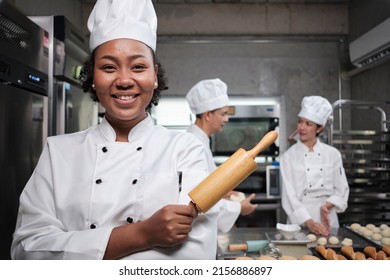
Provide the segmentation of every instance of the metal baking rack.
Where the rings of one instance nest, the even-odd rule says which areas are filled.
[[[358,221],[362,225],[370,223],[377,224],[390,223],[390,135],[387,126],[388,122],[385,110],[389,110],[390,102],[375,102],[359,100],[339,100],[332,104],[333,109],[333,113],[330,119],[328,130],[328,138],[329,144],[335,147],[341,152],[344,166],[350,188],[350,193],[347,210],[343,213],[339,214],[340,224],[351,224]],[[363,126],[369,124],[369,130]],[[370,125],[370,120],[376,123]],[[355,120],[360,117],[360,121]]]

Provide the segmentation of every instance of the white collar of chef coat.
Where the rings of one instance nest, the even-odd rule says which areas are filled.
[[[309,152],[309,148],[302,142],[300,141],[302,140],[298,139],[296,145],[298,145],[298,148],[303,151],[305,152]],[[320,149],[321,142],[319,138],[317,136],[317,140],[314,146],[313,145],[313,150],[314,152],[318,152]]]
[[[200,136],[203,143],[205,143],[209,144],[210,140],[210,138],[208,136],[198,125],[194,124],[193,127],[193,129],[197,131],[198,135]]]
[[[129,133],[128,138],[129,142],[131,142],[145,136],[150,130],[154,125],[152,119],[148,113],[147,117],[135,126]],[[100,129],[102,134],[107,140],[111,142],[115,142],[116,138],[116,134],[114,130],[108,121],[107,121],[105,117],[104,117],[100,125]]]

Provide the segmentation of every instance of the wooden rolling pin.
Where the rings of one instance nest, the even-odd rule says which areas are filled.
[[[190,205],[196,208],[197,211],[205,213],[229,192],[239,185],[240,183],[256,170],[257,166],[256,162],[254,161],[256,156],[274,142],[279,135],[274,131],[272,131],[267,133],[253,149],[246,151],[241,148],[239,149],[213,172],[207,177],[196,187],[188,194],[191,199]]]
[[[266,247],[269,243],[269,241],[267,240],[249,240],[251,241],[246,241],[246,243],[242,244],[229,244],[228,246],[228,250],[231,251],[240,251],[253,252],[257,252]]]

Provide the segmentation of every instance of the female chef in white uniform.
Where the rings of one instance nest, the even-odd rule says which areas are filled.
[[[317,137],[320,134],[332,112],[332,106],[325,98],[318,96],[310,96],[302,98],[302,109],[298,115],[297,132],[299,136],[297,143],[291,147],[282,155],[280,164],[282,180],[282,205],[288,217],[288,223],[304,224],[312,233],[327,236],[331,227],[339,227],[337,213],[344,212],[347,207],[347,203],[349,194],[349,188],[343,166],[340,152],[335,148],[321,142]]]
[[[189,200],[187,193],[207,175],[207,164],[202,144],[191,134],[173,132],[154,124],[146,109],[157,102],[161,90],[166,89],[163,74],[155,60],[157,18],[151,0],[98,0],[89,18],[91,59],[84,65],[84,86],[105,109],[105,116],[101,124],[81,132],[49,138],[35,170],[20,197],[20,208],[11,253],[13,259],[114,259],[122,258],[135,259],[215,259],[217,234],[216,222],[217,212],[213,207],[207,214],[198,214],[193,208],[188,206]],[[182,174],[181,183],[178,174]]]

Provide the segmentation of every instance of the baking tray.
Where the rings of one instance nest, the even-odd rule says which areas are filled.
[[[273,243],[277,245],[278,244],[306,244],[310,242],[305,233],[301,232],[297,233],[292,239],[286,239],[280,232],[276,231],[272,231],[270,232],[266,232],[265,234],[268,240]]]
[[[373,246],[377,248],[378,248],[377,246],[379,246],[379,248],[381,248],[384,246],[382,245],[381,241],[376,241],[368,238],[358,232],[355,231],[351,229],[349,225],[344,225],[344,229],[345,228],[361,238],[366,240],[368,242],[372,244],[371,246]]]
[[[363,248],[367,246],[373,246],[377,248],[381,248],[381,246],[375,242],[369,239],[368,239],[345,226],[338,228],[331,228],[331,232],[327,238],[334,236],[338,238],[340,242],[341,243],[333,245],[327,243],[325,247],[335,249],[340,248],[343,246],[341,242],[344,238],[348,238],[353,240],[353,247],[359,248]],[[317,245],[317,241],[309,243],[309,247],[316,247]],[[322,236],[317,236],[317,240],[320,237]]]
[[[335,236],[341,241],[345,238],[349,238],[353,240],[353,244],[352,246],[355,252],[360,252],[364,253],[363,251],[365,247],[370,246],[374,247],[378,250],[382,249],[381,245],[371,240],[366,238],[358,233],[355,232],[348,227],[344,226],[333,230],[329,236]],[[324,246],[326,249],[330,248],[334,250],[338,254],[344,255],[341,252],[341,247],[344,246],[340,243],[335,245],[327,244]],[[321,259],[325,259],[318,253],[317,253],[315,249],[318,245],[314,241],[309,248],[310,252],[315,256],[319,257]]]

